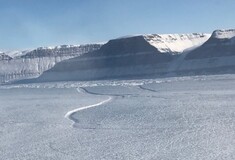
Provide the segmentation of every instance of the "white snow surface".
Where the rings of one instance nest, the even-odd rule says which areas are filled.
[[[190,34],[154,34],[144,35],[144,37],[152,46],[156,47],[159,51],[163,53],[167,52],[171,52],[176,54],[181,53],[186,50],[190,48],[199,46],[206,42],[209,38],[210,38],[211,34],[197,33],[194,33]]]
[[[234,123],[235,103],[235,75],[229,75],[181,77],[146,80],[110,81],[79,82],[37,84],[33,84],[35,88],[29,85],[22,86],[18,88],[11,86],[0,89],[0,151],[1,159],[8,160],[27,160],[31,159],[40,160],[44,159],[57,160],[94,160],[101,159],[106,160],[135,159],[146,160],[161,159],[165,160],[170,159],[190,160],[207,159],[222,159],[231,160],[235,159],[235,127]],[[63,115],[77,107],[77,111],[72,112],[69,118],[74,121],[74,126],[69,125],[72,123]],[[76,91],[79,86],[86,86],[84,91]],[[108,101],[104,103],[107,97],[112,97],[112,101]]]
[[[235,37],[235,29],[228,29],[226,30],[217,30],[213,32],[212,36],[213,38],[222,39],[230,39]]]

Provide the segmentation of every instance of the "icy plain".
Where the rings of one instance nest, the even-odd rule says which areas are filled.
[[[5,160],[104,160],[138,159],[139,160],[178,159],[182,160],[215,159],[235,159],[235,75],[216,75],[214,76],[200,76],[156,79],[140,80],[128,80],[85,82],[69,82],[3,86],[0,87],[0,159]]]

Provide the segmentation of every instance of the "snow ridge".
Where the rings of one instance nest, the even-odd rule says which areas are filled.
[[[223,39],[230,39],[235,37],[235,29],[229,29],[225,30],[215,30],[212,35],[212,38]]]

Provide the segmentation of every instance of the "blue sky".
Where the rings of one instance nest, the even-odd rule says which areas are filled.
[[[216,29],[229,28],[235,28],[235,0],[0,0],[0,50],[10,50],[34,48],[41,46],[50,46],[62,44],[80,44],[106,41],[110,39],[126,35],[150,33],[180,33],[203,32],[211,32]]]

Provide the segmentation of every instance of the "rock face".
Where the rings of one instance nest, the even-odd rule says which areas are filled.
[[[102,46],[99,44],[89,44],[85,45],[64,45],[53,47],[41,47],[29,52],[21,57],[22,58],[28,58],[32,59],[33,58],[50,57],[61,57],[68,56],[75,57],[84,53],[90,52],[96,50],[100,48]]]
[[[98,51],[88,53],[88,54],[75,58],[61,62],[56,65],[51,69],[43,73],[43,74],[36,80],[40,82],[45,81],[57,81],[80,80],[89,80],[102,79],[143,76],[157,74],[165,74],[168,70],[169,64],[173,62],[176,57],[185,50],[199,45],[205,42],[209,38],[209,34],[194,34],[172,35],[160,35],[154,34],[152,35],[143,35],[127,37],[111,40],[106,44],[101,47]]]
[[[3,83],[8,81],[12,81],[14,80],[32,78],[37,77],[45,71],[51,68],[57,63],[64,60],[79,56],[85,53],[97,50],[103,45],[99,44],[89,44],[87,45],[78,45],[80,46],[65,45],[54,47],[43,47],[35,49],[36,50],[28,51],[27,53],[23,52],[24,54],[20,55],[17,53],[15,54],[18,55],[13,58],[12,58],[6,55],[2,56],[0,54],[0,82]]]

